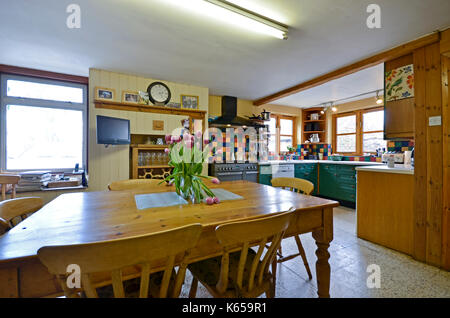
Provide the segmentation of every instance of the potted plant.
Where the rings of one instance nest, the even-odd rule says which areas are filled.
[[[185,200],[190,200],[194,203],[201,203],[206,196],[206,203],[209,204],[219,203],[219,200],[203,181],[209,179],[215,184],[221,183],[217,178],[202,175],[203,165],[207,160],[209,153],[209,147],[206,147],[202,152],[201,147],[201,132],[197,132],[195,137],[188,133],[184,133],[183,136],[176,136],[166,135],[165,140],[169,146],[166,150],[169,156],[169,166],[173,167],[172,173],[162,181],[175,186],[177,194],[182,196]]]
[[[294,151],[296,151],[294,147],[288,146],[287,148],[289,153],[292,154],[296,152]]]

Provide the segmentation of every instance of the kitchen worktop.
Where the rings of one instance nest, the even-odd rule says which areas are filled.
[[[379,166],[383,165],[383,163],[377,162],[355,161],[343,161],[323,160],[271,160],[273,161],[259,162],[259,165],[274,165],[293,164],[312,163],[333,164],[337,164],[365,166]]]
[[[397,164],[396,163],[394,168],[388,168],[387,165],[372,166],[368,166],[358,167],[355,169],[358,171],[364,171],[375,172],[388,173],[403,174],[414,175],[414,169],[415,168],[410,165]]]

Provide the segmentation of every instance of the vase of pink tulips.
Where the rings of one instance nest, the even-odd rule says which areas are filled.
[[[182,136],[166,135],[165,139],[169,147],[166,151],[169,157],[169,166],[173,167],[172,173],[163,180],[168,183],[175,186],[176,192],[185,199],[190,200],[194,203],[201,203],[206,198],[206,203],[209,204],[219,203],[219,200],[203,181],[209,179],[216,184],[220,183],[218,179],[202,175],[203,165],[208,158],[209,152],[207,147],[202,151],[201,147],[202,139],[202,132],[197,132],[195,136],[185,132]]]

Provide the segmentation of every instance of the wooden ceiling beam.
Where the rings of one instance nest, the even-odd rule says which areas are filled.
[[[436,32],[431,34],[386,51],[382,52],[370,57],[318,77],[294,86],[273,94],[254,101],[252,105],[259,106],[264,105],[274,101],[300,92],[323,84],[332,80],[335,80],[373,66],[411,53],[416,49],[438,42],[440,39],[440,32]]]

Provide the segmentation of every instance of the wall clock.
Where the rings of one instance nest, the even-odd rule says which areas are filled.
[[[161,82],[153,82],[148,86],[147,91],[149,95],[149,99],[154,105],[158,105],[160,106],[165,105],[170,101],[171,97],[171,93],[169,87],[165,84]]]

